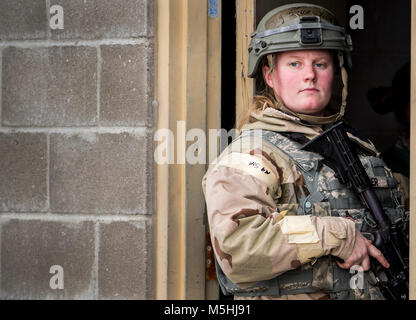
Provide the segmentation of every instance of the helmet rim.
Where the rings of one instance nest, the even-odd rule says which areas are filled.
[[[289,51],[306,50],[330,50],[341,51],[345,54],[348,67],[352,68],[350,52],[352,51],[352,44],[351,37],[345,31],[336,21],[335,15],[329,10],[321,6],[305,3],[295,3],[277,7],[266,14],[259,23],[256,30],[251,36],[249,48],[248,70],[247,75],[252,78],[256,76],[260,62],[264,57],[270,54]],[[271,29],[266,27],[268,26],[278,26]]]

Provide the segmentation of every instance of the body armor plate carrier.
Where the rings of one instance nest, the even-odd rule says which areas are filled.
[[[355,221],[356,227],[367,239],[373,240],[372,232],[376,226],[370,214],[351,187],[343,185],[334,175],[333,170],[321,162],[323,158],[318,154],[299,150],[303,145],[292,139],[290,134],[264,130],[249,130],[243,132],[236,140],[248,136],[261,137],[264,142],[272,145],[280,150],[293,160],[297,169],[303,176],[309,195],[300,199],[297,214],[302,215],[327,215],[351,218]],[[216,261],[217,276],[220,286],[224,294],[242,296],[263,296],[280,297],[281,295],[319,292],[328,293],[332,299],[384,299],[376,284],[372,271],[362,273],[364,280],[363,290],[351,285],[352,278],[356,272],[339,268],[334,256],[323,256],[296,269],[288,271],[283,274],[269,280],[259,281],[244,290],[228,279]],[[400,204],[400,194],[397,189],[397,185],[391,173],[385,166],[383,160],[367,149],[357,144],[357,153],[372,183],[374,189],[393,225],[406,220],[403,208]]]

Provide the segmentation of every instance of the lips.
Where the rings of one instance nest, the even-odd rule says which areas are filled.
[[[315,88],[307,88],[300,91],[301,92],[318,92],[319,90]]]

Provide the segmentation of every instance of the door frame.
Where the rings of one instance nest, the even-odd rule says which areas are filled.
[[[202,129],[206,134],[209,128],[220,128],[221,19],[220,11],[221,1],[210,1],[211,5],[217,3],[218,7],[208,8],[208,0],[164,0],[155,2],[156,32],[156,50],[155,94],[157,103],[157,119],[156,130],[168,130],[173,133],[172,147],[175,157],[175,164],[159,164],[155,162],[155,212],[153,221],[154,229],[154,295],[156,299],[196,299],[215,298],[215,287],[207,286],[205,280],[205,232],[206,228],[205,209],[205,202],[200,182],[206,170],[206,164],[190,164],[185,161],[187,149],[192,147],[194,141],[186,141],[186,133],[193,128]]]
[[[216,18],[208,15],[208,0],[165,0],[156,2],[155,14],[156,18],[156,52],[155,95],[157,99],[157,129],[170,129],[176,137],[183,133],[177,131],[201,128],[207,133],[209,129],[220,129],[221,123],[221,1],[217,1],[219,14]],[[154,286],[156,299],[194,299],[217,298],[218,284],[205,282],[205,232],[206,228],[205,211],[205,203],[201,188],[201,181],[206,169],[206,165],[191,165],[186,164],[155,164],[156,177],[155,181],[154,248],[155,273]],[[256,0],[236,0],[237,41],[236,46],[236,121],[248,107],[254,95],[253,80],[246,77],[248,65],[247,52],[251,34],[254,30]],[[416,55],[416,6],[412,0],[411,17],[411,138],[410,158],[410,248],[416,248]],[[410,299],[416,300],[416,272],[416,250],[410,250]],[[187,148],[191,144],[183,139],[176,139],[175,154],[183,159]],[[185,127],[178,130],[177,121],[184,121]]]

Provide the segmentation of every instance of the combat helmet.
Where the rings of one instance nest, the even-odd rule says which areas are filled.
[[[332,12],[321,6],[305,3],[295,3],[278,7],[270,11],[263,17],[258,25],[256,30],[251,36],[249,47],[248,77],[255,77],[261,70],[261,61],[271,54],[288,51],[299,50],[306,50],[319,49],[332,50],[337,53],[338,62],[341,73],[343,86],[341,107],[337,113],[328,117],[319,117],[301,114],[294,114],[303,120],[315,123],[329,123],[341,118],[345,111],[347,92],[347,72],[345,68],[344,61],[349,69],[352,67],[351,58],[352,44],[351,37],[346,33],[344,28],[337,23],[335,16]],[[285,112],[294,113],[285,108]]]

